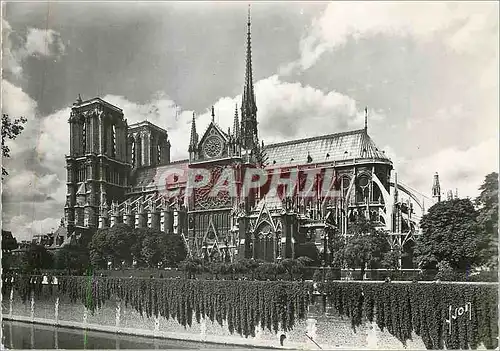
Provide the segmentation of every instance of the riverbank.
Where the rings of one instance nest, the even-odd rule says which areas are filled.
[[[125,335],[129,335],[203,343],[214,343],[219,345],[260,348],[303,349],[309,350],[326,349],[402,349],[402,343],[386,331],[382,331],[375,323],[364,323],[354,330],[347,318],[339,316],[331,307],[324,313],[320,301],[309,306],[306,319],[297,321],[293,329],[288,331],[280,329],[276,332],[271,332],[258,326],[254,337],[243,337],[229,332],[226,319],[221,325],[207,318],[197,322],[194,316],[191,326],[183,326],[175,320],[162,317],[146,317],[117,300],[108,301],[92,315],[82,304],[73,303],[67,298],[46,297],[42,300],[31,299],[23,304],[19,296],[15,296],[10,305],[10,310],[4,308],[3,319],[43,325],[73,328]],[[408,342],[407,349],[426,349],[420,337],[414,335],[413,341]],[[281,340],[283,334],[285,339]]]
[[[4,284],[3,318],[20,321],[150,337],[268,348],[313,349],[360,349],[406,349],[484,347],[494,348],[498,337],[497,314],[497,288],[496,284],[432,283],[329,282],[314,284],[295,282],[222,281],[88,277],[59,277],[49,284],[50,279],[33,276],[4,281],[12,284],[10,289]]]

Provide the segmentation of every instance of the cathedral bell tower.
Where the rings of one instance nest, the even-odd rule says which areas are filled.
[[[127,147],[127,122],[124,118],[122,110],[98,98],[83,101],[80,96],[73,105],[68,122],[70,126],[70,153],[66,157],[67,179],[67,196],[65,208],[65,220],[69,235],[75,233],[82,234],[85,229],[98,227],[100,217],[106,220],[109,206],[112,201],[123,201],[126,189],[129,184],[129,177],[131,166],[128,162]]]

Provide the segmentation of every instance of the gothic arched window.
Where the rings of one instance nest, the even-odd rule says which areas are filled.
[[[367,174],[363,174],[358,177],[357,181],[356,194],[356,201],[359,202],[364,202],[368,200],[369,194],[369,180]]]
[[[348,177],[344,176],[343,178],[342,176],[341,184],[342,196],[345,200],[346,199],[348,190],[349,188],[350,183],[350,179]]]
[[[84,118],[82,126],[82,144],[83,148],[82,150],[82,154],[86,154],[86,140],[87,136],[86,129],[86,122]]]
[[[112,144],[112,157],[115,157],[116,155],[116,129],[115,125],[112,125],[112,131],[111,129],[112,134],[111,138]]]
[[[131,144],[131,158],[133,166],[135,167],[136,163],[136,144],[134,139],[132,139]]]
[[[160,164],[161,160],[161,148],[159,142],[156,146],[156,150],[157,152],[156,151],[157,160],[156,158],[157,164]]]

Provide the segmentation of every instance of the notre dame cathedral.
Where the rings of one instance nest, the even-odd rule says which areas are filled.
[[[232,129],[225,130],[215,122],[213,108],[211,122],[200,138],[196,126],[194,114],[188,146],[189,160],[170,160],[169,132],[147,121],[129,125],[121,109],[99,98],[83,101],[80,97],[73,105],[69,119],[70,131],[70,153],[66,156],[67,174],[67,198],[65,208],[65,224],[68,234],[78,236],[119,223],[125,223],[133,227],[150,227],[174,235],[182,236],[190,255],[207,259],[231,261],[238,257],[262,259],[269,261],[282,258],[292,258],[300,244],[314,242],[320,253],[326,253],[327,231],[331,229],[347,235],[349,226],[359,215],[371,219],[381,228],[391,233],[391,245],[411,251],[414,235],[418,234],[418,210],[424,211],[423,204],[413,193],[395,179],[391,182],[392,162],[375,144],[368,134],[367,123],[362,129],[267,145],[259,141],[257,104],[253,85],[250,22],[249,17],[247,37],[246,69],[240,113],[236,108]],[[186,175],[189,170],[199,168],[209,169],[215,180],[227,166],[234,170],[236,185],[241,188],[245,173],[250,168],[261,167],[269,174],[276,172],[304,172],[317,170],[317,185],[327,173],[335,175],[334,187],[339,196],[329,197],[316,190],[307,198],[281,192],[270,194],[268,184],[252,191],[245,197],[234,197],[225,192],[210,197],[210,185],[194,188]],[[186,170],[184,174],[172,174],[171,169]],[[164,196],[167,190],[171,193],[176,190],[177,196]]]

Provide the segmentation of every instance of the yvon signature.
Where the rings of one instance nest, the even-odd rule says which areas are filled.
[[[452,328],[452,321],[457,319],[457,318],[462,316],[468,312],[469,320],[471,320],[471,304],[472,303],[468,302],[463,306],[462,306],[455,308],[454,313],[453,315],[452,312],[452,307],[450,304],[449,309],[449,319],[446,319],[446,323],[448,323],[449,329],[449,334],[451,334]]]

